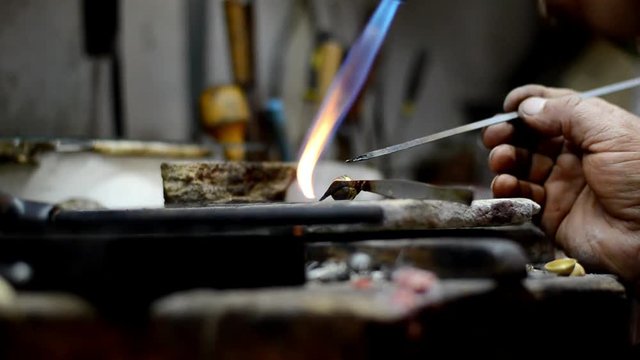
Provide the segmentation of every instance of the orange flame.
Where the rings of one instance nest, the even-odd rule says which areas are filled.
[[[342,119],[357,97],[365,81],[399,5],[404,0],[382,0],[361,35],[352,47],[347,57],[331,85],[315,119],[314,124],[308,133],[304,149],[298,163],[297,174],[298,185],[306,198],[315,199],[314,189],[312,180],[315,167],[322,153]]]
[[[305,197],[312,199],[316,198],[313,185],[313,173],[317,163],[322,153],[330,139],[335,126],[341,115],[337,105],[342,93],[339,88],[337,91],[332,92],[326,100],[324,105],[317,117],[317,120],[312,128],[304,150],[299,160],[297,170],[297,177],[299,186]]]

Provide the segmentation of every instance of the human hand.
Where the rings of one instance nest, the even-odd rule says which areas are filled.
[[[528,85],[514,90],[506,97],[504,106],[506,111],[519,110],[522,123],[502,123],[486,128],[483,134],[483,142],[491,151],[489,158],[490,169],[499,174],[494,179],[491,186],[495,197],[527,197],[543,206],[540,220],[542,229],[553,238],[566,254],[579,260],[589,270],[603,270],[617,274],[628,280],[640,280],[640,118],[614,105],[597,98],[584,100],[571,90],[549,88],[536,85]]]

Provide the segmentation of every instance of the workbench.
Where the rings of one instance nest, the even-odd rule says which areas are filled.
[[[299,287],[241,290],[196,289],[177,293],[158,299],[150,308],[149,316],[135,321],[111,321],[100,316],[88,303],[70,294],[38,292],[19,292],[13,306],[1,308],[0,343],[4,358],[9,359],[217,359],[298,359],[445,358],[472,354],[483,357],[506,358],[568,354],[575,356],[606,352],[614,358],[628,350],[631,308],[625,287],[612,276],[591,274],[584,277],[539,278],[531,275],[517,284],[504,284],[488,279],[442,279],[437,286],[409,306],[394,304],[397,288],[389,281],[376,281],[368,288],[359,288],[351,282],[331,283],[310,283]]]

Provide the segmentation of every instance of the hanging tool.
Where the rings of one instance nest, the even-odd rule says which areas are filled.
[[[331,11],[326,0],[307,0],[306,4],[308,9],[311,20],[315,29],[315,46],[310,61],[309,81],[305,96],[305,100],[315,103],[319,102],[324,98],[333,78],[338,71],[344,56],[344,47],[337,39],[335,26],[331,20]]]
[[[234,82],[240,86],[246,91],[252,87],[254,78],[253,69],[252,29],[252,0],[224,0],[224,4],[227,26],[227,31],[234,77]]]
[[[322,100],[326,94],[332,80],[339,69],[344,55],[344,50],[342,46],[334,37],[327,33],[323,33],[318,36],[318,44],[313,55],[313,74],[311,84],[314,86],[309,91],[308,97],[315,102]]]
[[[518,111],[500,114],[475,122],[450,129],[423,137],[369,152],[345,161],[348,162],[358,162],[372,159],[381,156],[393,153],[411,148],[431,142],[474,130],[480,129],[488,126],[512,120],[518,118]],[[580,97],[584,99],[606,95],[640,86],[640,77],[612,84],[581,93]]]
[[[325,193],[319,200],[320,202],[330,196],[335,200],[352,200],[362,191],[370,192],[384,196],[388,198],[399,199],[430,200],[437,200],[458,202],[470,205],[473,200],[474,194],[470,188],[464,187],[449,187],[437,186],[415,181],[397,179],[379,180],[353,180],[345,176],[334,180]]]
[[[274,142],[277,147],[279,160],[287,162],[293,160],[293,153],[286,130],[287,122],[285,114],[285,105],[282,99],[284,75],[284,56],[288,44],[298,19],[296,12],[296,4],[295,0],[287,10],[276,40],[273,46],[268,80],[268,98],[263,105],[260,116],[268,128],[269,138],[265,140],[270,144]]]
[[[280,97],[273,96],[268,99],[264,106],[260,115],[263,117],[270,129],[272,139],[267,139],[275,142],[279,153],[279,160],[287,162],[293,160],[293,155],[286,131],[286,124],[285,107],[284,103]]]
[[[365,108],[365,101],[372,90],[375,95],[377,90],[382,86],[381,82],[377,79],[378,70],[383,60],[383,54],[379,54],[374,61],[365,82],[360,91],[350,110],[346,115],[342,126],[338,128],[335,139],[337,147],[337,157],[342,158],[353,156],[354,140],[362,137],[362,131],[361,122]],[[377,8],[373,5],[367,10],[363,19],[361,27],[365,27],[367,23],[367,19],[369,19]],[[385,134],[380,131],[376,131],[375,138],[379,141]],[[377,103],[373,106],[377,109],[377,105],[382,105]],[[375,126],[378,130],[382,129]]]
[[[402,118],[409,119],[415,114],[415,106],[422,84],[423,76],[428,64],[427,50],[421,49],[414,56],[410,65],[406,80],[407,86],[404,94],[401,111]]]
[[[250,117],[250,112],[249,103],[242,89],[236,85],[224,85],[210,88],[203,92],[200,98],[200,102],[202,121],[206,131],[222,145],[225,147],[225,155],[226,159],[239,161],[245,159],[245,141],[247,124]]]
[[[200,106],[201,120],[206,132],[218,142],[225,147],[225,156],[227,160],[244,161],[246,157],[245,148],[249,130],[249,123],[252,117],[249,97],[247,93],[253,84],[253,70],[250,21],[252,9],[250,0],[224,0],[223,4],[225,12],[230,54],[234,83],[206,88],[200,95]]]
[[[111,72],[111,95],[114,137],[121,138],[125,136],[125,123],[123,107],[123,87],[121,67],[121,56],[118,45],[119,27],[118,15],[120,7],[120,0],[98,1],[84,0],[82,3],[84,35],[84,49],[87,55],[93,59],[106,58],[110,60]],[[94,84],[93,101],[97,101],[95,92],[98,84]],[[94,60],[94,72],[97,72],[97,64]],[[93,116],[96,116],[95,110]]]
[[[186,2],[187,14],[187,48],[188,70],[188,86],[189,104],[193,118],[193,124],[190,124],[191,130],[191,139],[201,139],[201,120],[200,97],[202,92],[207,86],[205,77],[208,61],[205,55],[206,47],[209,42],[207,27],[208,21],[210,15],[208,10],[209,0],[190,0]]]

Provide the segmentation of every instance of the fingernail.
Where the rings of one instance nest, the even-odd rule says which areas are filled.
[[[547,100],[542,98],[536,97],[532,97],[527,99],[521,104],[521,108],[522,112],[526,115],[534,116],[539,114],[543,109]]]

